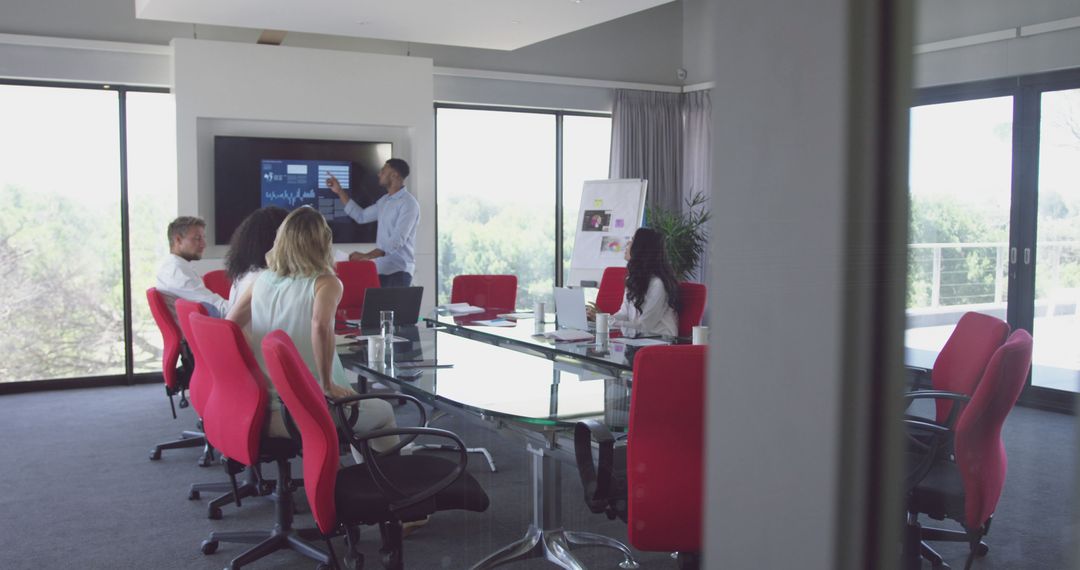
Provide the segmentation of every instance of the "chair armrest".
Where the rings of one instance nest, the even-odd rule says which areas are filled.
[[[944,423],[944,426],[951,429],[958,417],[964,406],[970,401],[970,397],[964,394],[953,392],[938,390],[920,390],[908,392],[904,396],[909,406],[912,401],[921,399],[950,400],[957,402],[950,410],[949,414]]]
[[[961,393],[939,390],[919,390],[905,393],[904,398],[908,400],[925,399],[946,399],[964,402],[970,401],[970,397]]]
[[[427,422],[427,414],[426,410],[419,400],[412,396],[398,393],[374,393],[370,394],[358,394],[336,399],[327,398],[328,402],[332,409],[337,410],[338,418],[342,427],[351,431],[358,418],[358,411],[352,411],[349,417],[344,417],[343,410],[351,403],[370,399],[393,400],[405,400],[415,405],[419,412],[419,425],[424,426]],[[378,453],[378,457],[395,454],[407,445],[413,442],[417,436],[413,436],[402,439],[398,444],[387,450]]]
[[[603,513],[607,511],[612,487],[614,446],[616,440],[608,428],[599,420],[588,420],[576,423],[574,435],[574,445],[576,462],[584,490],[584,500],[589,509],[595,513]],[[599,443],[597,462],[594,466],[592,451],[592,441]]]
[[[376,485],[389,500],[389,508],[393,511],[404,509],[429,499],[456,481],[464,472],[467,466],[467,452],[464,442],[454,433],[443,429],[423,427],[406,427],[375,430],[361,435],[350,433],[349,437],[352,444],[361,450],[367,467]],[[382,437],[409,435],[409,442],[421,435],[449,439],[454,445],[458,460],[451,472],[426,488],[412,494],[401,491],[379,467],[378,458],[386,455],[386,451],[378,456],[368,445],[369,440]]]

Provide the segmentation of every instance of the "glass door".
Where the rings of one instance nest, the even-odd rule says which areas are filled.
[[[910,116],[910,199],[907,322],[905,342],[905,361],[908,366],[930,368],[961,315],[972,310],[1006,319],[1009,284],[1008,263],[1012,182],[1013,126],[1013,95],[931,103],[913,107]]]
[[[1080,388],[1080,88],[1039,92],[1038,195],[1035,254],[1035,287],[1032,331],[1034,339],[1032,386],[1075,392]]]

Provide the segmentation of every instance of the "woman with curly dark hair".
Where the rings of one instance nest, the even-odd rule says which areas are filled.
[[[627,262],[624,300],[620,309],[611,316],[611,324],[620,327],[624,335],[631,336],[637,334],[671,336],[678,336],[678,285],[676,277],[667,257],[664,236],[656,230],[649,228],[639,228],[623,251]],[[594,312],[590,307],[589,316],[593,316]]]
[[[278,229],[288,215],[288,210],[275,206],[268,206],[252,212],[233,233],[225,259],[225,270],[232,283],[229,299],[232,304],[248,289],[262,271],[267,268],[267,254],[273,246]]]

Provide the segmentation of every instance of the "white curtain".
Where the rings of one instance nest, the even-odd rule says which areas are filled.
[[[706,202],[698,208],[709,210],[710,206],[709,199],[712,189],[711,114],[710,90],[701,90],[683,94],[682,107],[683,126],[682,135],[682,167],[681,210],[686,210],[686,202],[692,199],[696,194],[701,193],[706,197]],[[708,255],[702,257],[701,263],[695,272],[695,279],[700,282],[708,282]]]
[[[647,205],[677,211],[681,210],[681,175],[682,117],[681,102],[682,94],[616,89],[612,120],[611,154],[609,172],[611,178],[642,178],[648,180]]]

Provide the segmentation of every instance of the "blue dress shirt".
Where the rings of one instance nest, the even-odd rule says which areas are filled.
[[[345,213],[357,223],[362,224],[377,221],[376,247],[384,252],[384,256],[374,259],[379,275],[387,275],[401,271],[413,275],[415,267],[415,235],[420,216],[420,208],[417,200],[403,187],[393,195],[384,195],[372,205],[366,208],[361,207],[351,199],[345,207]]]

